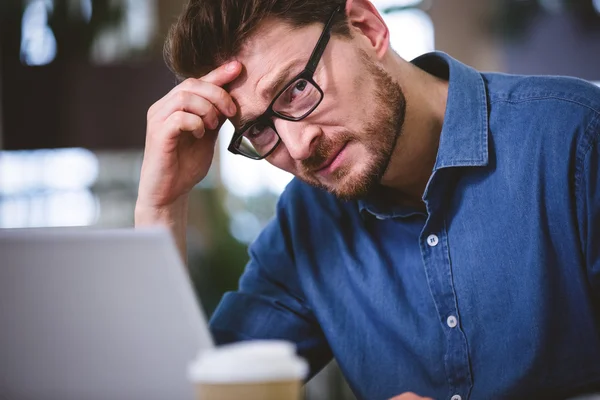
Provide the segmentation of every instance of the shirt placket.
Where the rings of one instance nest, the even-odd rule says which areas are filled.
[[[459,400],[468,399],[472,386],[472,381],[466,337],[460,323],[460,314],[458,309],[449,254],[447,230],[445,226],[443,212],[432,202],[426,200],[428,217],[420,236],[420,246],[423,263],[428,283],[438,314],[446,340],[446,350],[444,360],[446,374],[449,386],[449,392],[448,399],[453,400]]]

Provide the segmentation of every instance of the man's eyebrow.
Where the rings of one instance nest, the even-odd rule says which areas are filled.
[[[283,85],[288,83],[290,79],[300,71],[294,73],[294,67],[300,62],[297,60],[292,60],[292,61],[284,65],[274,79],[267,85],[267,89],[265,91],[265,96],[272,100],[277,93],[282,89]]]
[[[267,85],[263,95],[261,97],[269,98],[269,105],[275,95],[279,93],[283,85],[288,84],[290,80],[301,71],[295,72],[294,67],[299,64],[301,64],[300,60],[296,59],[285,64],[281,67],[279,72],[271,82]],[[261,115],[255,114],[248,114],[239,118],[240,130],[246,128],[248,124],[253,122]]]
[[[244,130],[250,124],[260,116],[256,114],[248,114],[245,116],[240,117],[239,122],[239,127],[235,130],[239,131]]]

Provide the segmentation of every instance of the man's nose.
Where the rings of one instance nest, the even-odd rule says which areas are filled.
[[[301,161],[306,159],[312,154],[313,148],[316,145],[317,139],[322,133],[321,129],[317,126],[313,124],[309,124],[302,121],[289,121],[276,119],[274,123],[278,133],[282,141],[292,158],[298,161]]]

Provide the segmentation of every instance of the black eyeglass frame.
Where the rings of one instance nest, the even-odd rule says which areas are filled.
[[[239,131],[234,134],[228,147],[229,151],[234,154],[239,154],[255,160],[260,160],[265,158],[274,152],[281,142],[281,138],[275,127],[273,120],[273,116],[288,121],[299,121],[305,118],[315,110],[323,100],[324,94],[319,85],[314,81],[313,76],[331,36],[331,26],[337,13],[341,10],[341,6],[338,6],[331,15],[325,25],[322,33],[303,71],[290,80],[275,96],[265,112],[255,119],[239,129]],[[314,86],[320,94],[320,99],[312,108],[299,117],[293,117],[279,113],[272,108],[281,95],[300,79],[304,79]],[[257,123],[262,123],[271,127],[278,137],[276,144],[265,154],[261,156],[253,156],[243,153],[235,147],[237,141],[241,141],[244,133]]]

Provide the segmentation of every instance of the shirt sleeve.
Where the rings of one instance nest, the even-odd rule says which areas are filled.
[[[579,151],[576,170],[576,191],[577,195],[579,228],[583,253],[586,263],[590,281],[596,293],[600,290],[600,114],[597,114],[588,127]]]
[[[241,278],[238,291],[226,293],[211,318],[210,329],[217,344],[224,344],[238,341],[256,339],[282,339],[294,342],[298,350],[298,354],[306,359],[310,366],[310,376],[314,375],[332,359],[331,351],[319,324],[304,299],[296,271],[288,219],[284,211],[279,204],[277,215],[266,227],[249,249],[250,259]]]

